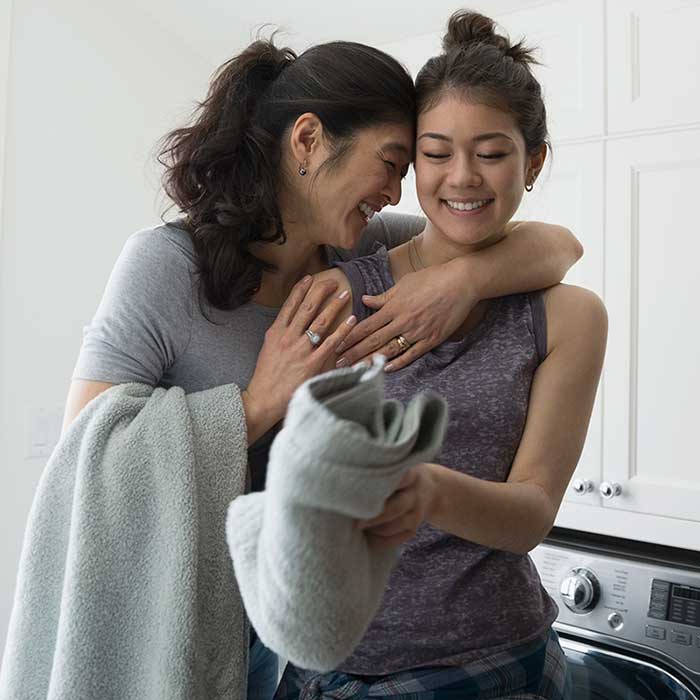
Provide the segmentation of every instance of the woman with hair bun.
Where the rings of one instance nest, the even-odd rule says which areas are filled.
[[[528,553],[549,533],[584,442],[603,361],[607,328],[605,308],[595,293],[560,283],[546,290],[480,301],[451,337],[403,370],[386,376],[385,394],[402,402],[419,390],[437,390],[448,402],[450,419],[443,447],[436,464],[422,464],[410,471],[378,517],[358,524],[376,544],[404,544],[379,610],[359,645],[334,673],[320,674],[288,666],[275,698],[408,698],[412,700],[510,698],[566,699],[566,660],[552,626],[558,608],[544,589]],[[317,275],[349,290],[348,309],[363,319],[362,295],[380,295],[416,270],[429,269],[473,252],[491,250],[541,170],[547,153],[546,112],[539,85],[529,67],[534,61],[531,51],[496,32],[492,19],[463,10],[451,16],[441,55],[429,59],[416,78],[418,113],[415,166],[418,197],[428,221],[423,231],[391,250],[337,264],[337,269]]]
[[[327,268],[330,262],[370,253],[378,242],[394,248],[423,227],[416,217],[375,217],[387,205],[399,202],[402,180],[413,157],[416,107],[414,86],[405,68],[383,52],[357,43],[335,42],[312,47],[299,55],[261,39],[220,67],[192,123],[167,135],[161,157],[166,169],[163,185],[182,216],[172,222],[134,234],[127,242],[112,273],[95,317],[87,328],[67,399],[65,426],[96,396],[116,384],[136,382],[156,387],[182,387],[187,394],[234,383],[240,390],[240,408],[246,418],[240,438],[247,447],[252,489],[263,489],[269,445],[293,392],[305,380],[339,360],[339,349],[356,322],[355,315],[340,314],[346,303],[334,280],[312,282],[311,275]],[[410,362],[452,334],[480,299],[555,284],[580,255],[580,245],[566,229],[542,224],[525,224],[500,231],[501,242],[488,251],[468,255],[406,277],[372,320],[376,327],[358,327],[347,343],[365,340],[345,357],[383,347],[393,338],[402,334],[413,347],[400,362]],[[248,697],[270,697],[276,684],[276,660],[253,636]],[[224,538],[223,520],[210,536]],[[342,320],[333,332],[327,331],[338,318]]]

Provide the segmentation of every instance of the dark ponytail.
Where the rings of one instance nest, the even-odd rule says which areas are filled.
[[[285,235],[277,198],[280,186],[283,136],[299,115],[311,111],[319,117],[336,150],[334,157],[339,160],[359,129],[391,121],[415,123],[415,92],[408,72],[390,56],[370,47],[345,41],[315,46],[298,56],[289,48],[277,48],[271,40],[258,40],[222,66],[215,75],[205,100],[200,104],[192,125],[174,130],[163,139],[159,160],[165,167],[163,182],[165,191],[181,211],[193,241],[204,297],[215,308],[232,309],[248,301],[259,288],[262,272],[273,268],[251,254],[247,248],[253,241],[284,242]]]
[[[497,33],[495,21],[483,15],[465,9],[454,13],[449,19],[447,32],[442,41],[443,53],[430,59],[419,72],[416,81],[417,100],[419,113],[431,109],[445,92],[455,91],[474,101],[492,106],[514,114],[529,153],[536,153],[548,141],[546,112],[540,85],[532,72],[531,65],[538,63],[534,56],[534,50],[519,42],[513,45],[507,37]]]

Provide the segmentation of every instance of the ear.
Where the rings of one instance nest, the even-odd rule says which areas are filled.
[[[291,129],[289,138],[292,157],[300,164],[307,162],[311,159],[316,152],[320,150],[323,139],[323,126],[318,116],[313,113],[307,112],[298,117]]]
[[[538,176],[545,162],[547,154],[547,145],[542,143],[540,150],[536,153],[529,156],[528,160],[528,164],[526,172],[526,183],[534,183]]]

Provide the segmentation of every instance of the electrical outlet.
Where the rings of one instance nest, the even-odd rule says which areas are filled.
[[[59,440],[62,422],[63,407],[39,408],[33,407],[28,410],[25,425],[25,457],[30,459],[45,458],[49,457]]]

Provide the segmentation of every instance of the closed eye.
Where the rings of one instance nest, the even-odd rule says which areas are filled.
[[[423,155],[428,158],[435,159],[443,159],[449,157],[449,154],[431,153],[424,152]]]
[[[477,154],[480,158],[489,160],[494,159],[499,159],[504,157],[509,154],[503,153],[495,153],[493,154]]]

